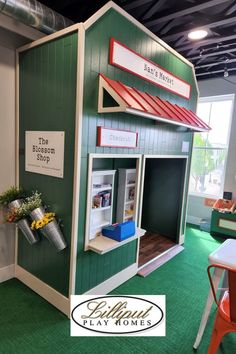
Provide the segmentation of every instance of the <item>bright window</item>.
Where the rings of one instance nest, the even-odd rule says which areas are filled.
[[[221,96],[202,98],[199,101],[197,109],[197,115],[212,128],[208,133],[195,133],[194,139],[189,192],[193,194],[206,196],[219,197],[223,196],[224,180],[227,155],[231,122],[231,118],[233,105],[234,95],[228,95],[226,96]]]

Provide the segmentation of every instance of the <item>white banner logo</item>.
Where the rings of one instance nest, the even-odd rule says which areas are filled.
[[[71,297],[71,336],[98,336],[121,335],[144,336],[165,336],[165,295],[147,296],[97,296],[97,297],[86,295],[75,295]]]

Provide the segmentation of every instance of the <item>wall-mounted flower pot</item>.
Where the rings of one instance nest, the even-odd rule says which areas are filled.
[[[43,219],[43,218],[45,214],[45,210],[42,206],[40,207],[39,207],[33,210],[30,214],[31,219],[37,221]]]
[[[38,242],[39,241],[39,237],[37,233],[31,229],[29,222],[27,219],[22,219],[18,221],[17,225],[21,231],[24,235],[28,242],[32,245]]]
[[[42,233],[51,243],[57,250],[59,252],[66,248],[67,246],[66,242],[59,226],[56,220],[51,220],[48,224],[44,226],[39,228],[39,229]],[[43,207],[39,207],[31,212],[30,215],[31,218],[36,221],[42,220],[45,214],[45,211]]]
[[[8,208],[9,210],[13,210],[18,208],[22,205],[23,201],[22,199],[18,199],[16,200],[15,200],[11,202],[8,204]]]
[[[18,229],[19,228],[31,246],[39,241],[39,237],[37,233],[31,229],[29,221],[25,218],[20,220],[17,222]],[[18,208],[22,205],[23,201],[22,199],[17,199],[8,204],[8,209],[11,211]]]
[[[45,237],[50,241],[52,245],[54,245],[58,252],[59,252],[66,248],[67,246],[62,233],[58,224],[55,219],[40,229],[40,230]]]

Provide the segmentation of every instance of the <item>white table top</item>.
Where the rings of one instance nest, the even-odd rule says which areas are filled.
[[[236,269],[236,240],[232,239],[228,239],[222,243],[217,249],[208,256],[209,261],[211,264],[215,263],[225,265]]]

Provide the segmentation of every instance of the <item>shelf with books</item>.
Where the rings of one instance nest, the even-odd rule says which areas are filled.
[[[134,200],[128,200],[130,201],[126,201],[125,204],[125,205],[129,205],[134,203]]]
[[[88,226],[87,224],[88,239],[89,241],[95,238],[101,231],[102,227],[108,225],[112,223],[112,210],[113,202],[114,182],[115,170],[103,170],[101,171],[92,171],[91,176],[89,194],[88,192],[87,220]]]
[[[101,211],[108,210],[112,207],[110,206],[106,206],[108,207],[102,207],[92,208],[92,212],[96,212]]]
[[[118,189],[117,208],[117,222],[123,222],[129,220],[135,220],[136,212],[136,187],[137,173],[136,169],[119,169]]]

